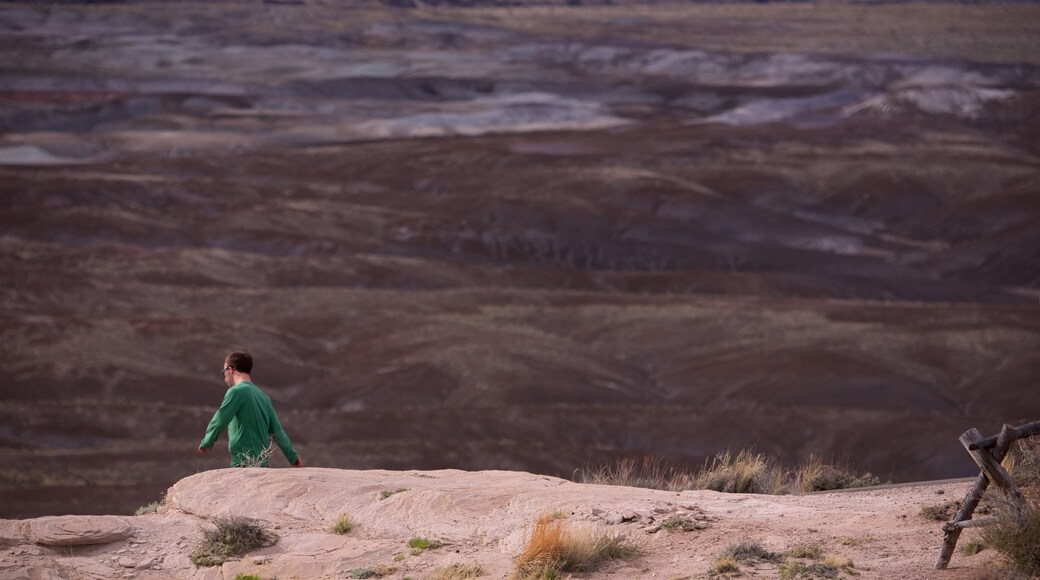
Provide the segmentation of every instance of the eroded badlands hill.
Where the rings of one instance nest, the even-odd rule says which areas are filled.
[[[258,359],[254,377],[275,399],[284,424],[309,465],[361,469],[510,469],[568,477],[583,464],[645,454],[696,467],[719,451],[753,446],[792,465],[815,453],[900,482],[969,475],[975,467],[956,440],[970,426],[987,433],[1040,416],[1035,380],[1040,371],[1040,4],[681,3],[628,6],[414,7],[307,0],[299,2],[0,3],[0,517],[68,513],[129,513],[190,473],[227,465],[226,454],[199,460],[193,452],[224,387],[217,374],[227,351],[248,348]]]

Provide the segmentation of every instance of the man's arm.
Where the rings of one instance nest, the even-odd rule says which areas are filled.
[[[272,408],[271,418],[269,426],[271,437],[277,444],[289,462],[295,467],[302,467],[303,463],[293,448],[290,440],[288,436],[285,432]]]
[[[229,388],[221,405],[215,413],[208,426],[204,437],[199,446],[198,452],[201,454],[211,451],[216,442],[235,416],[241,404],[241,397],[236,396],[237,391]]]

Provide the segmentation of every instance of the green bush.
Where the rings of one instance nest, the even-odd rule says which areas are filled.
[[[431,541],[424,537],[413,537],[408,541],[408,545],[411,549],[413,555],[417,555],[426,550],[435,549],[442,547],[441,543],[434,540]]]

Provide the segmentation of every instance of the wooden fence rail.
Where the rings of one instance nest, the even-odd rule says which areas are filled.
[[[991,482],[1002,491],[1021,515],[1026,508],[1025,500],[1021,492],[1001,464],[1011,445],[1015,440],[1040,433],[1040,420],[1016,427],[1012,427],[1005,424],[999,434],[991,437],[983,437],[977,429],[973,428],[961,435],[959,440],[982,470],[953,520],[943,525],[943,546],[935,568],[944,569],[948,566],[961,532],[964,528],[985,526],[996,522],[998,518],[981,518],[973,521],[972,515]]]

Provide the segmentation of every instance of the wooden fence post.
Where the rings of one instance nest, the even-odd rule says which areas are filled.
[[[997,464],[995,469],[991,466],[990,470],[1003,475],[1021,499],[1021,494],[1000,464],[1017,435],[1014,429],[1005,424],[998,436],[993,451],[984,454],[989,458],[980,460],[974,453],[980,449],[971,449],[973,443],[985,440],[976,428],[969,429],[959,439],[983,470],[970,490],[953,520],[943,525],[944,540],[939,558],[935,565],[935,569],[946,569],[954,551],[961,532],[967,526],[963,523],[969,521],[990,482],[987,469],[982,463],[991,460]]]

